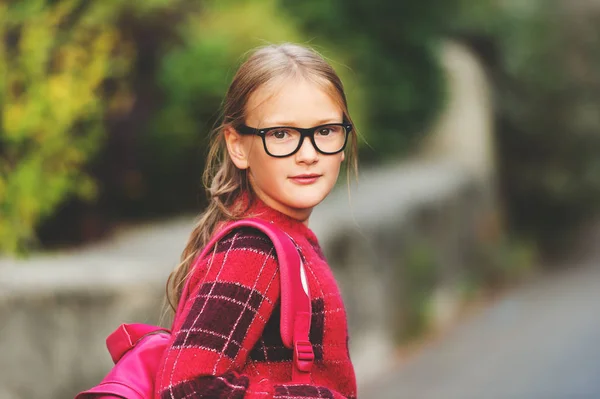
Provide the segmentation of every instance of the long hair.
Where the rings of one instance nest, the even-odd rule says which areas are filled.
[[[247,110],[246,106],[251,95],[260,87],[281,80],[297,77],[301,77],[320,86],[336,103],[342,109],[345,121],[352,123],[342,82],[332,67],[314,50],[300,45],[287,43],[261,47],[252,52],[248,59],[239,67],[227,92],[223,103],[222,120],[219,126],[213,130],[203,178],[203,183],[207,190],[208,206],[199,218],[182,253],[180,263],[171,273],[167,282],[167,300],[172,310],[176,310],[184,283],[190,271],[190,267],[219,225],[224,222],[241,218],[248,209],[233,209],[236,200],[243,192],[249,196],[248,207],[255,198],[246,171],[238,169],[233,163],[226,148],[223,131],[226,126],[236,127],[245,122]],[[357,173],[357,142],[356,130],[352,129],[349,139],[348,167]]]

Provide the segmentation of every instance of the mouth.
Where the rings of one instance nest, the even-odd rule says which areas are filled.
[[[292,181],[298,184],[311,184],[317,181],[322,175],[316,174],[300,174],[302,175],[298,175],[289,177]]]

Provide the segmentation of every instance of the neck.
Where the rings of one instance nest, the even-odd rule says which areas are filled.
[[[288,207],[274,201],[262,192],[262,191],[254,189],[254,191],[258,198],[268,206],[284,214],[301,222],[308,227],[309,219],[312,212],[313,208],[305,208],[301,209]]]

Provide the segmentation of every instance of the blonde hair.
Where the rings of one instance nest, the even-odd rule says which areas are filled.
[[[191,265],[216,229],[221,223],[241,218],[248,209],[233,209],[234,203],[241,193],[247,193],[250,199],[248,206],[253,202],[254,195],[247,176],[247,171],[238,169],[233,163],[226,148],[223,131],[226,126],[236,127],[244,123],[247,111],[246,106],[250,97],[257,89],[277,80],[300,77],[318,85],[327,92],[343,111],[345,121],[352,123],[342,82],[334,70],[321,55],[311,49],[300,45],[287,43],[278,45],[269,45],[256,49],[238,69],[224,99],[221,124],[213,131],[202,181],[207,190],[208,207],[200,216],[191,234],[181,257],[181,262],[171,273],[167,282],[167,300],[171,308],[175,311],[180,298],[183,284],[189,273]],[[348,156],[348,166],[357,174],[357,139],[356,132],[354,128],[349,136],[350,152]]]

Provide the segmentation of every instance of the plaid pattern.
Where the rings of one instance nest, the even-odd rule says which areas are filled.
[[[263,334],[249,355],[251,361],[274,362],[293,361],[293,350],[285,347],[281,338],[280,329],[281,312],[280,305],[277,305],[265,327]],[[311,326],[309,337],[311,343],[312,343],[315,356],[315,361],[323,360],[324,307],[324,300],[321,298],[311,300],[312,309]]]
[[[352,395],[345,397],[339,393],[322,386],[318,386],[302,384],[295,385],[293,384],[289,384],[285,385],[281,385],[275,386],[275,392],[272,399],[358,399]]]
[[[220,352],[233,360],[242,347],[242,342],[264,298],[261,293],[237,284],[228,282],[214,282],[203,284],[181,329],[177,332],[173,348],[195,347]]]
[[[311,399],[334,399],[333,393],[328,389],[323,387],[308,385],[284,385],[282,386],[275,386],[275,392],[274,399],[300,398]]]
[[[181,383],[169,390],[162,391],[161,399],[182,398],[192,398],[196,397],[201,398],[243,399],[250,380],[246,377],[238,377],[234,372],[229,372],[219,377],[207,376],[198,378],[194,380]]]
[[[274,222],[294,239],[303,258],[312,299],[312,312],[310,338],[315,354],[315,366],[311,375],[315,385],[291,384],[292,350],[284,347],[280,334],[279,276],[276,256],[273,244],[262,232],[248,228],[238,229],[220,241],[210,255],[198,262],[190,279],[190,297],[186,299],[183,317],[179,319],[180,325],[174,325],[171,345],[163,357],[156,382],[156,399],[234,398],[257,399],[318,399],[356,399],[356,384],[353,368],[349,357],[346,315],[338,287],[313,233],[301,223],[273,210],[262,203],[258,203],[251,210],[253,217],[260,217]]]
[[[230,251],[250,251],[259,253],[265,255],[269,255],[276,256],[273,245],[269,238],[260,231],[255,231],[250,228],[239,228],[239,234],[231,233],[220,241],[216,246],[216,250],[215,254],[219,254]]]

